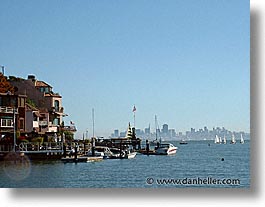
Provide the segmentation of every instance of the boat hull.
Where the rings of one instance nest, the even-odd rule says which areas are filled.
[[[171,147],[167,149],[162,149],[164,148],[160,149],[157,149],[156,151],[156,155],[171,155],[176,154],[177,150],[177,147]]]
[[[130,153],[126,155],[125,154],[125,159],[130,159],[135,158],[135,157],[137,153],[138,152],[134,152]]]

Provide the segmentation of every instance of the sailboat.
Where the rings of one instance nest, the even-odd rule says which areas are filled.
[[[244,140],[242,134],[241,135],[240,143],[243,144],[244,144]]]
[[[232,136],[230,144],[236,144],[236,142],[234,134],[232,134]]]
[[[170,143],[162,143],[161,136],[158,143],[157,141],[157,146],[155,148],[155,154],[158,155],[169,155],[176,154],[178,148],[177,147]],[[157,116],[155,116],[156,132],[156,142],[157,140],[158,127],[157,120]]]
[[[226,144],[226,138],[224,134],[223,143]]]
[[[217,134],[215,137],[215,139],[214,143],[216,144],[220,144],[220,140]]]
[[[153,139],[150,143],[151,146],[157,146],[160,141],[161,143],[161,136],[159,141],[158,139],[158,135],[159,129],[157,121],[157,117],[155,114],[155,128],[156,132],[155,130],[155,135],[156,137],[154,141]],[[150,127],[149,128],[150,130]]]

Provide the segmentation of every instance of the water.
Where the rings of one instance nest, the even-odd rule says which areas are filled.
[[[168,156],[149,156],[138,154],[135,159],[125,160],[104,160],[100,162],[88,163],[67,163],[65,164],[60,161],[36,161],[27,163],[25,166],[5,166],[4,162],[0,162],[0,187],[8,188],[13,187],[18,188],[22,187],[33,188],[120,188],[128,188],[132,187],[141,188],[166,188],[199,187],[222,188],[250,188],[250,144],[247,140],[244,145],[238,143],[234,145],[228,144],[214,144],[213,141],[191,141],[186,145],[179,145],[178,142],[171,142],[178,147],[177,155]],[[226,184],[207,183],[203,183],[203,180],[215,179],[222,181],[225,179]],[[188,182],[196,178],[198,183],[190,183]],[[161,179],[166,179],[167,183],[161,184]],[[233,179],[238,181],[232,185],[231,183]]]

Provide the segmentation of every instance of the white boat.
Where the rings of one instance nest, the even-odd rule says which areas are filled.
[[[214,143],[216,144],[220,144],[220,140],[217,134],[215,137],[215,139]]]
[[[182,139],[179,144],[183,145],[188,144],[186,140]]]
[[[129,150],[121,150],[117,148],[110,148],[111,153],[108,157],[108,159],[130,159],[135,158],[135,157],[137,153],[138,152],[134,152]]]
[[[242,134],[241,135],[240,143],[243,144],[244,144],[244,140]]]
[[[160,155],[169,155],[176,154],[178,148],[172,144],[170,143],[160,143],[158,147],[155,148],[155,154]]]
[[[126,159],[130,159],[135,158],[135,157],[137,153],[138,152],[128,152],[130,153],[125,152],[125,157],[124,158]]]
[[[230,144],[236,144],[236,142],[234,134],[232,134],[232,136]]]
[[[96,150],[94,152],[94,156],[91,149],[90,151],[87,151],[89,152],[85,155],[83,156],[88,157],[102,157],[103,158],[104,157],[104,153],[102,152],[100,152]]]
[[[224,134],[223,143],[226,144],[226,138]]]

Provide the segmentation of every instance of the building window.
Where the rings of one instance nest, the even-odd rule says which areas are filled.
[[[1,127],[13,127],[13,120],[11,119],[1,119]]]
[[[56,100],[54,102],[54,107],[56,112],[60,111],[59,110],[59,102],[60,101]]]
[[[59,125],[59,119],[57,118],[55,118],[53,122],[53,125]]]

